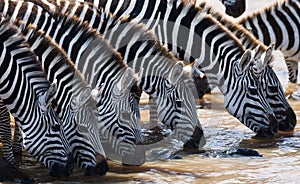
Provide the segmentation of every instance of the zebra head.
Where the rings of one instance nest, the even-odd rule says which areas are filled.
[[[225,106],[229,113],[234,116],[253,131],[259,136],[266,137],[274,137],[278,130],[278,122],[275,117],[274,113],[272,109],[267,101],[265,93],[263,88],[257,76],[256,77],[254,66],[255,62],[252,56],[252,52],[248,49],[243,55],[240,60],[241,61],[235,63],[234,68],[229,72],[233,72],[232,76],[235,76],[235,79],[230,79],[232,84],[227,86],[224,94],[224,98]]]
[[[162,87],[154,99],[157,105],[157,111],[158,117],[166,126],[172,130],[177,138],[185,143],[183,148],[197,148],[202,146],[205,144],[205,140],[202,128],[198,119],[196,111],[196,105],[195,98],[197,94],[193,81],[186,71],[184,71],[182,62],[177,62],[173,67],[167,79],[163,78],[159,82]]]
[[[83,136],[83,140],[73,140],[76,141],[81,141],[85,142],[84,146],[88,149],[90,153],[97,152],[92,155],[88,155],[89,157],[93,157],[93,159],[88,158],[87,156],[82,155],[79,157],[85,157],[90,160],[95,160],[98,162],[94,165],[88,164],[82,162],[80,168],[84,169],[85,175],[104,175],[108,170],[108,166],[107,164],[105,152],[101,143],[99,132],[100,128],[98,121],[98,117],[97,104],[95,100],[92,95],[92,90],[90,86],[88,86],[82,90],[78,96],[73,95],[72,99],[71,104],[72,113],[74,113],[75,121],[77,124],[80,135]],[[79,139],[78,136],[75,138]],[[82,159],[84,158],[79,158]]]
[[[279,123],[279,130],[286,131],[293,130],[296,125],[296,116],[293,110],[287,101],[285,97],[283,89],[279,80],[277,76],[272,68],[272,64],[273,60],[272,52],[274,48],[274,44],[270,45],[264,54],[263,50],[257,46],[254,58],[255,62],[255,67],[257,75],[264,91],[268,102],[273,110],[276,118]]]
[[[56,92],[56,85],[55,83],[50,86],[48,91],[38,97],[38,104],[37,108],[39,112],[37,113],[41,114],[39,121],[40,126],[46,126],[40,129],[47,129],[46,133],[42,134],[42,132],[37,129],[35,131],[36,135],[39,139],[35,139],[29,135],[24,136],[24,146],[28,148],[30,153],[37,157],[37,159],[43,163],[48,169],[51,176],[58,177],[71,174],[73,169],[73,159],[70,153],[70,148],[67,140],[64,134],[61,121],[56,113],[51,106],[54,97]],[[39,149],[36,149],[37,144]],[[51,123],[49,126],[49,121]]]
[[[138,104],[135,98],[132,96],[131,91],[132,86],[138,81],[132,69],[127,67],[126,69],[121,69],[121,73],[123,73],[120,78],[113,81],[108,81],[107,83],[103,83],[98,92],[96,96],[98,104],[98,112],[102,118],[99,126],[103,128],[100,131],[101,136],[101,140],[105,151],[113,149],[113,151],[122,157],[122,163],[129,165],[142,165],[145,161],[145,150],[141,149],[137,149],[136,145],[142,143],[142,136],[140,124],[139,119],[139,111]],[[111,154],[106,152],[108,157]],[[110,135],[108,134],[110,131]]]

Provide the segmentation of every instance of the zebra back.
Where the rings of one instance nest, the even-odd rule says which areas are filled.
[[[56,90],[56,85],[50,85],[41,69],[36,57],[25,40],[17,28],[11,24],[8,20],[1,17],[0,28],[0,45],[1,55],[0,68],[2,72],[0,80],[0,98],[15,118],[16,122],[23,132],[24,139],[23,140],[25,149],[45,165],[49,170],[49,174],[53,176],[58,176],[69,175],[72,171],[72,160],[69,160],[69,148],[64,133],[60,131],[61,121],[58,116],[51,107],[51,103]]]

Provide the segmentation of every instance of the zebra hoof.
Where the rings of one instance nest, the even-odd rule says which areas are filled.
[[[102,160],[102,161],[95,166],[96,167],[92,166],[87,166],[85,170],[84,171],[84,175],[87,176],[104,176],[109,170],[109,168],[106,160]]]

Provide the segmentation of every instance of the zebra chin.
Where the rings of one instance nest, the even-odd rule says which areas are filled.
[[[284,120],[279,122],[279,130],[282,131],[290,131],[294,130],[295,127],[297,122],[296,116],[292,108],[289,108],[285,113],[284,111],[284,115],[285,119]]]
[[[53,177],[62,177],[71,175],[73,171],[74,165],[74,160],[72,154],[69,154],[68,157],[67,163],[65,164],[57,163],[57,162],[52,165],[48,170],[49,171],[49,175]]]
[[[267,128],[263,127],[255,127],[255,128],[254,132],[256,133],[256,137],[261,138],[274,138],[278,132],[279,127],[279,123],[278,122],[274,116],[269,114],[268,116],[269,126]]]

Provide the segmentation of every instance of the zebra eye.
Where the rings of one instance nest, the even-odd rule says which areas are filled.
[[[255,87],[249,87],[248,90],[250,95],[257,95],[257,88]]]
[[[277,93],[278,91],[278,90],[277,86],[268,86],[268,90],[273,93]]]

